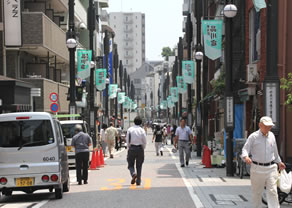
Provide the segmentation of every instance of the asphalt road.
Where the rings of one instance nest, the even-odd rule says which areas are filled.
[[[59,200],[54,199],[54,194],[47,191],[37,192],[31,195],[24,194],[20,192],[10,197],[3,197],[0,201],[0,207],[6,208],[13,207],[31,207],[35,208],[39,207],[46,208],[69,207],[71,208],[78,207],[99,207],[124,208],[138,207],[142,208],[157,207],[161,208],[166,207],[196,207],[175,164],[175,160],[173,160],[169,152],[166,149],[163,156],[156,156],[154,146],[151,142],[151,134],[148,137],[148,144],[145,151],[145,160],[142,172],[142,186],[130,185],[131,178],[127,166],[126,157],[127,151],[117,153],[113,159],[106,160],[106,166],[97,170],[90,171],[89,176],[89,184],[85,185],[77,185],[74,170],[70,170],[71,180],[71,187],[70,192],[63,194],[63,199]]]

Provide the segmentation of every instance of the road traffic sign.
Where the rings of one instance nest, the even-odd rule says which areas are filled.
[[[52,103],[50,107],[51,111],[56,113],[57,111],[58,113],[59,107],[57,103],[56,103]]]
[[[58,94],[54,92],[52,93],[51,93],[49,97],[52,103],[53,102],[57,102],[58,100]]]

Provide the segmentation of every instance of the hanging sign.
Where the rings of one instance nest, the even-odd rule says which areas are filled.
[[[172,101],[172,96],[168,96],[167,100],[167,104],[168,108],[173,108],[174,107],[174,103]]]
[[[203,27],[204,47],[205,55],[212,60],[214,60],[220,57],[221,57],[222,53],[222,48],[221,50],[222,44],[222,20],[203,20],[202,23]]]
[[[179,102],[178,101],[178,91],[177,87],[171,87],[171,98],[173,103]]]
[[[186,84],[183,77],[181,76],[177,76],[176,79],[177,81],[177,85],[178,93],[182,94],[186,93],[187,90],[186,85]]]
[[[118,93],[118,104],[123,104],[125,101],[125,92],[122,92]]]
[[[21,1],[19,0],[6,0],[2,1],[4,5],[4,24],[5,46],[8,47],[18,47],[22,46],[22,39],[21,18]]]
[[[263,8],[266,8],[266,4],[265,0],[253,0],[254,7],[257,13],[258,12]]]
[[[185,82],[185,83],[190,84],[192,84],[194,82],[195,66],[194,61],[183,61],[182,64],[182,71]]]
[[[117,96],[117,94],[118,84],[110,84],[108,90],[109,88],[109,98],[112,99],[116,98]]]
[[[96,82],[96,86],[97,90],[101,91],[105,89],[106,87],[106,74],[107,70],[105,69],[96,69],[95,72]]]
[[[90,65],[92,57],[92,51],[90,50],[84,50],[78,49],[77,52],[77,76],[83,79],[90,77]]]

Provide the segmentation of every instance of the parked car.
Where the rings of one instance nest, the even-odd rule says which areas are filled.
[[[66,140],[67,146],[67,150],[69,166],[71,167],[75,167],[76,164],[75,159],[75,148],[72,146],[71,145],[73,136],[75,135],[75,125],[80,124],[82,127],[84,133],[89,133],[89,127],[86,121],[80,120],[68,120],[64,121],[60,121],[64,137]],[[92,157],[93,145],[92,145],[89,147],[90,151],[90,156],[89,161],[90,161]],[[91,140],[91,144],[93,144],[92,142],[92,138]]]
[[[55,197],[58,199],[62,198],[64,192],[68,192],[70,187],[70,182],[68,160],[65,144],[60,124],[58,120],[51,116],[51,114],[43,112],[23,112],[21,113],[16,113],[0,114],[0,190],[3,195],[9,196],[12,195],[13,191],[22,191],[26,193],[32,193],[37,190],[42,189],[47,189],[51,192],[55,189]]]

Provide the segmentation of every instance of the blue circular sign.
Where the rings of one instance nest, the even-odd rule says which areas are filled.
[[[52,103],[50,107],[50,108],[52,112],[57,112],[59,109],[59,107],[57,103]]]

